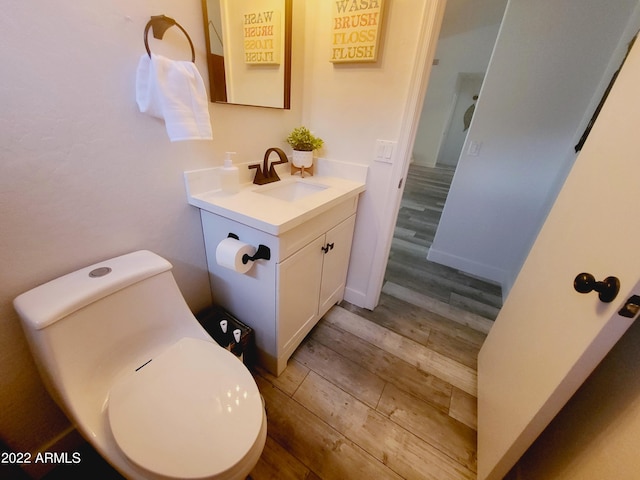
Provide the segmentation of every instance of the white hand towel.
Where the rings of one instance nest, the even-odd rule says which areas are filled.
[[[168,135],[171,141],[202,139],[208,140],[212,139],[212,133],[208,105],[208,100],[204,82],[193,62],[183,61],[175,61],[152,53],[151,58],[146,54],[142,55],[138,65],[136,79],[136,99],[140,111],[164,120]]]

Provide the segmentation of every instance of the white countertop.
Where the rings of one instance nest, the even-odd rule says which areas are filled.
[[[185,179],[187,183],[188,203],[204,210],[230,219],[273,235],[279,235],[328,210],[338,204],[365,191],[365,181],[348,179],[325,175],[307,176],[301,178],[299,174],[280,173],[280,181],[260,186],[251,183],[241,184],[239,192],[234,194],[225,193],[218,189],[207,189],[204,177],[210,169],[185,173]],[[291,201],[276,198],[260,193],[292,182],[299,182],[325,186],[326,188]]]

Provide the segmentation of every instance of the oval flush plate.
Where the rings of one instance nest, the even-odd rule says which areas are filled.
[[[104,276],[110,273],[113,270],[109,267],[99,267],[89,272],[89,277],[94,278],[96,278]]]

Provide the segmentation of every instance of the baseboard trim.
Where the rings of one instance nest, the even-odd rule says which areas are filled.
[[[435,249],[431,247],[428,252],[427,256],[427,260],[443,265],[460,270],[471,275],[494,282],[504,288],[505,279],[507,275],[505,271],[501,269],[461,257],[457,256]]]
[[[348,302],[361,308],[372,309],[373,307],[367,305],[367,297],[365,293],[353,289],[346,286],[344,294],[344,300]]]

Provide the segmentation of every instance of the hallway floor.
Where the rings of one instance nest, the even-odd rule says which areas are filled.
[[[452,268],[428,261],[426,257],[434,238],[454,173],[454,168],[437,166],[433,168],[412,164],[409,169],[408,175],[399,213],[386,272],[383,291],[392,292],[399,286],[460,309],[495,320],[502,304],[501,289],[499,285],[467,274]]]

